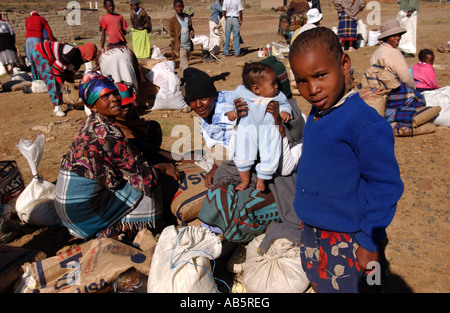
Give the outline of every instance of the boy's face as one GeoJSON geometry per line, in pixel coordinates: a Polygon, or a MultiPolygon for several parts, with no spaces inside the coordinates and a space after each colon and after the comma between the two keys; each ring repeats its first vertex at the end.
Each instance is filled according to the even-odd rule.
{"type": "Polygon", "coordinates": [[[112,1],[107,1],[104,7],[109,14],[110,14],[114,13],[115,7],[114,2],[112,1]]]}
{"type": "Polygon", "coordinates": [[[258,84],[253,86],[252,91],[254,93],[262,97],[268,97],[266,98],[274,97],[278,94],[278,90],[277,77],[275,72],[273,71],[263,71],[262,74],[261,82],[258,84]]]}
{"type": "Polygon", "coordinates": [[[135,11],[136,13],[138,11],[139,7],[139,5],[135,4],[131,4],[130,6],[131,10],[135,11]]]}
{"type": "Polygon", "coordinates": [[[298,90],[305,99],[319,110],[324,110],[330,108],[340,100],[345,93],[345,75],[349,74],[351,65],[351,61],[347,54],[344,54],[339,62],[323,46],[316,49],[312,49],[306,50],[294,56],[290,63],[294,75],[298,90]]]}
{"type": "Polygon", "coordinates": [[[180,15],[182,14],[184,8],[184,4],[181,2],[177,2],[174,6],[174,8],[177,14],[180,15]]]}

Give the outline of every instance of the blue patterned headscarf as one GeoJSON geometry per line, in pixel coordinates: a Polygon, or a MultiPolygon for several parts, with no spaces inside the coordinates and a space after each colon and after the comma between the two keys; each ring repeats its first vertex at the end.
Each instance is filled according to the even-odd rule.
{"type": "Polygon", "coordinates": [[[79,92],[80,97],[88,108],[91,109],[100,97],[105,94],[109,92],[118,90],[113,80],[108,77],[103,76],[96,74],[86,74],[80,83],[79,92]]]}

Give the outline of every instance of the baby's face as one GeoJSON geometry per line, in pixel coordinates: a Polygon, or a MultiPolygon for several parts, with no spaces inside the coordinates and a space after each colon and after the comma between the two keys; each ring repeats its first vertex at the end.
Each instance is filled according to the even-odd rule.
{"type": "Polygon", "coordinates": [[[349,73],[351,63],[348,55],[344,54],[341,61],[337,62],[334,56],[329,53],[323,46],[316,49],[310,49],[299,53],[293,57],[290,62],[291,66],[299,92],[307,101],[320,110],[328,109],[339,101],[345,93],[345,75],[349,73]]]}
{"type": "Polygon", "coordinates": [[[269,98],[274,97],[278,94],[278,90],[277,77],[275,72],[273,71],[265,71],[262,73],[263,77],[259,85],[259,89],[260,91],[259,96],[269,98]]]}
{"type": "Polygon", "coordinates": [[[427,54],[429,55],[426,55],[423,61],[423,63],[425,63],[433,65],[434,63],[434,59],[435,59],[434,55],[427,54]]]}

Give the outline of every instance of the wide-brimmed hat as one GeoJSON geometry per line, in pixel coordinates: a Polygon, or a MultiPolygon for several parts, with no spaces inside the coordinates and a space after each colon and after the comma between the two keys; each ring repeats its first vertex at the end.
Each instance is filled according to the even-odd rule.
{"type": "Polygon", "coordinates": [[[396,19],[392,19],[381,24],[380,29],[381,32],[378,38],[378,40],[382,40],[394,35],[402,35],[407,32],[406,31],[405,29],[401,28],[398,20],[396,19]]]}
{"type": "Polygon", "coordinates": [[[313,8],[309,10],[308,10],[306,14],[307,18],[307,23],[311,24],[314,23],[315,23],[321,20],[323,16],[319,11],[317,8],[313,8]]]}

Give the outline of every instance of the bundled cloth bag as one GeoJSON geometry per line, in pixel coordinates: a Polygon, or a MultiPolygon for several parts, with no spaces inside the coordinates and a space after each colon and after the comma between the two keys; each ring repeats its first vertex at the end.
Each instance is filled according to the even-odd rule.
{"type": "Polygon", "coordinates": [[[146,76],[153,84],[159,87],[152,110],[180,110],[187,106],[187,105],[180,87],[180,79],[174,74],[175,63],[172,61],[165,61],[156,64],[146,76]]]}
{"type": "Polygon", "coordinates": [[[222,250],[222,246],[220,238],[205,228],[190,226],[178,228],[172,225],[165,228],[161,234],[155,249],[148,277],[147,290],[150,293],[213,293],[217,292],[210,261],[219,257],[222,250]]]}
{"type": "Polygon", "coordinates": [[[433,120],[433,124],[441,126],[445,126],[450,127],[450,86],[446,86],[435,90],[426,91],[422,92],[423,97],[424,96],[427,106],[437,107],[441,108],[440,112],[437,117],[433,120]]]}
{"type": "Polygon", "coordinates": [[[299,245],[285,238],[281,238],[274,241],[266,254],[262,255],[257,251],[266,234],[262,234],[252,240],[247,246],[246,260],[244,264],[243,284],[246,290],[251,293],[301,293],[306,291],[310,283],[305,274],[302,268],[300,257],[300,249],[299,245]]]}
{"type": "Polygon", "coordinates": [[[39,135],[34,143],[29,140],[21,139],[17,147],[27,160],[30,166],[33,178],[28,186],[23,191],[18,198],[16,204],[16,212],[20,220],[28,224],[39,226],[49,226],[62,223],[56,212],[54,204],[54,195],[55,185],[45,180],[38,175],[37,169],[42,157],[44,149],[44,135],[39,135]]]}

